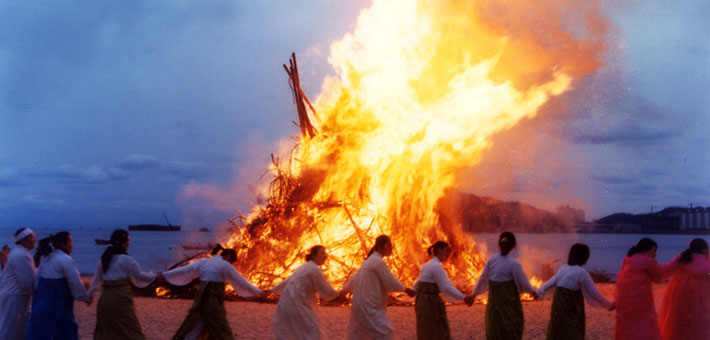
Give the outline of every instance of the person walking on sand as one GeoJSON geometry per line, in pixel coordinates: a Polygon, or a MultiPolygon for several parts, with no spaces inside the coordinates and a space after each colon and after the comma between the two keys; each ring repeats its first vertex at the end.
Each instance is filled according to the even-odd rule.
{"type": "Polygon", "coordinates": [[[212,340],[232,340],[234,337],[226,317],[226,311],[224,307],[224,297],[225,281],[229,283],[237,294],[247,297],[263,294],[262,290],[247,281],[236,269],[232,264],[237,260],[235,249],[223,249],[220,257],[213,253],[213,257],[199,260],[185,266],[163,272],[163,276],[168,283],[175,285],[185,285],[199,277],[200,285],[193,304],[183,322],[176,333],[172,338],[173,340],[196,339],[201,338],[206,335],[212,340]]]}
{"type": "Polygon", "coordinates": [[[156,278],[155,274],[143,272],[135,259],[127,254],[130,243],[130,237],[128,231],[121,229],[116,229],[111,235],[110,244],[103,253],[94,272],[94,275],[89,290],[91,296],[102,290],[98,301],[96,315],[97,319],[94,334],[94,340],[128,339],[139,340],[146,339],[137,316],[133,299],[133,291],[131,284],[142,289],[151,284],[156,278]]]}
{"type": "Polygon", "coordinates": [[[499,246],[500,252],[495,254],[488,259],[472,293],[468,299],[474,299],[479,294],[489,291],[485,315],[485,331],[487,340],[521,340],[524,328],[524,317],[519,294],[526,292],[536,295],[535,290],[530,283],[522,267],[517,260],[510,256],[510,252],[516,247],[516,238],[512,232],[502,232],[499,237],[499,246]]]}
{"type": "Polygon", "coordinates": [[[385,235],[381,235],[376,238],[375,243],[359,270],[348,280],[341,290],[341,295],[353,291],[350,311],[348,340],[366,339],[387,340],[392,338],[393,329],[386,314],[388,292],[404,292],[411,296],[415,295],[413,290],[404,286],[392,273],[383,258],[392,254],[393,247],[390,238],[385,235]]]}
{"type": "Polygon", "coordinates": [[[555,287],[550,320],[547,329],[547,340],[585,340],[585,312],[584,299],[592,306],[602,306],[609,310],[613,310],[614,305],[601,295],[587,270],[583,268],[590,256],[590,248],[584,244],[577,243],[570,248],[567,265],[561,267],[558,272],[537,290],[537,295],[541,297],[551,288],[555,287]]]}
{"type": "Polygon", "coordinates": [[[699,237],[690,242],[689,247],[673,260],[669,270],[672,277],[666,288],[661,304],[659,321],[662,340],[705,340],[710,339],[710,261],[708,257],[708,243],[699,237]]]}
{"type": "Polygon", "coordinates": [[[74,316],[74,300],[84,301],[90,304],[91,300],[89,295],[81,281],[79,272],[73,260],[70,256],[73,250],[73,242],[71,234],[67,231],[63,231],[40,240],[35,256],[35,261],[38,266],[38,279],[35,285],[30,320],[27,332],[27,340],[78,340],[78,326],[74,316]]]}
{"type": "Polygon", "coordinates": [[[659,265],[655,259],[658,246],[651,238],[643,238],[629,250],[622,264],[621,270],[618,274],[614,294],[616,310],[614,336],[614,340],[661,340],[653,296],[652,283],[661,283],[672,262],[663,266],[659,265]]]}
{"type": "Polygon", "coordinates": [[[271,292],[280,295],[272,323],[276,339],[281,340],[289,339],[308,340],[322,339],[322,336],[314,310],[316,303],[316,292],[323,300],[330,300],[338,297],[338,292],[327,281],[320,266],[324,264],[328,256],[325,247],[317,245],[310,249],[309,253],[305,256],[306,263],[301,266],[290,276],[272,289],[271,292]]]}
{"type": "Polygon", "coordinates": [[[36,275],[36,268],[30,251],[35,248],[35,233],[29,228],[20,228],[14,233],[13,242],[17,245],[9,253],[6,265],[0,275],[0,339],[15,340],[25,340],[31,298],[33,290],[33,285],[36,275]]]}
{"type": "Polygon", "coordinates": [[[447,340],[451,338],[445,303],[441,298],[440,293],[449,300],[453,302],[463,300],[468,304],[473,302],[472,298],[466,299],[465,295],[453,286],[441,263],[448,259],[452,251],[448,243],[443,241],[438,241],[427,249],[427,254],[432,256],[432,259],[423,265],[418,278],[413,287],[416,294],[415,304],[416,326],[417,340],[447,340]]]}

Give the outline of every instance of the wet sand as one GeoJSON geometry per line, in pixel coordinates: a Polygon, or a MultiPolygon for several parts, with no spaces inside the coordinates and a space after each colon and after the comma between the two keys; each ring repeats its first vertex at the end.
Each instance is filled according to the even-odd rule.
{"type": "MultiPolygon", "coordinates": [[[[148,298],[136,297],[135,301],[137,312],[147,338],[157,340],[170,339],[179,326],[192,303],[191,300],[148,298]]],[[[227,315],[236,339],[273,339],[271,321],[276,305],[250,302],[226,302],[227,315]]],[[[460,305],[447,306],[447,311],[453,339],[485,339],[484,319],[485,305],[477,304],[471,307],[460,305]]],[[[551,306],[551,300],[523,302],[525,321],[525,332],[523,338],[533,340],[544,339],[551,306]]],[[[350,307],[317,307],[317,313],[325,339],[345,339],[350,307]]],[[[586,307],[587,323],[587,339],[607,340],[613,338],[614,313],[601,308],[586,307]]],[[[414,307],[388,307],[388,315],[394,327],[396,339],[416,339],[414,307]]],[[[75,303],[76,318],[79,325],[80,339],[92,339],[95,321],[95,304],[87,307],[85,303],[75,303]]],[[[612,300],[614,284],[598,284],[599,289],[604,296],[612,300]]],[[[658,309],[665,285],[654,285],[655,302],[658,309]]]]}

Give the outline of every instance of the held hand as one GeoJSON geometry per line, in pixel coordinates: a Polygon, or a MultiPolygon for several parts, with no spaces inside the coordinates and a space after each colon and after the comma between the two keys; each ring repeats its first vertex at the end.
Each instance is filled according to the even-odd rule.
{"type": "Polygon", "coordinates": [[[466,305],[470,307],[474,303],[475,299],[475,297],[472,293],[471,295],[469,295],[464,298],[464,303],[465,301],[466,305]]]}
{"type": "Polygon", "coordinates": [[[410,288],[405,288],[404,292],[410,297],[414,297],[416,294],[416,292],[410,288]]]}
{"type": "Polygon", "coordinates": [[[85,302],[87,306],[91,306],[93,299],[93,297],[91,297],[86,301],[85,302]]]}

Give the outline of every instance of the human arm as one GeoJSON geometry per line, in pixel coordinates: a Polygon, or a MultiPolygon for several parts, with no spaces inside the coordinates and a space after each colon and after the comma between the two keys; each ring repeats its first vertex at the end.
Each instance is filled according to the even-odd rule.
{"type": "Polygon", "coordinates": [[[81,301],[90,301],[91,297],[85,288],[81,281],[80,274],[72,258],[67,255],[66,258],[61,259],[61,270],[64,277],[67,281],[68,286],[74,300],[81,301]]]}
{"type": "Polygon", "coordinates": [[[559,275],[559,272],[558,272],[541,286],[541,287],[536,290],[536,294],[542,299],[547,291],[552,288],[557,286],[558,279],[559,275]]]}
{"type": "MultiPolygon", "coordinates": [[[[37,275],[37,271],[35,267],[33,258],[29,252],[25,252],[27,253],[22,253],[15,257],[14,262],[14,270],[19,284],[23,291],[30,293],[34,290],[34,282],[37,275]]],[[[10,260],[8,258],[8,263],[10,260]]]]}
{"type": "Polygon", "coordinates": [[[199,270],[201,263],[205,260],[198,260],[198,261],[191,263],[187,265],[163,272],[163,276],[167,282],[171,284],[180,286],[185,285],[189,283],[195,279],[199,277],[199,270]]]}
{"type": "Polygon", "coordinates": [[[335,298],[339,295],[339,292],[334,289],[324,276],[323,272],[320,268],[316,267],[311,273],[311,279],[313,283],[315,290],[323,300],[331,300],[335,298]]]}
{"type": "Polygon", "coordinates": [[[488,290],[489,279],[490,265],[490,259],[484,266],[484,268],[479,277],[477,282],[471,295],[475,298],[475,296],[485,292],[488,290]]]}
{"type": "Polygon", "coordinates": [[[374,263],[374,270],[384,287],[388,291],[398,292],[405,291],[406,287],[397,279],[386,264],[383,259],[378,258],[376,263],[374,263]]]}
{"type": "Polygon", "coordinates": [[[140,267],[138,263],[134,258],[129,256],[125,256],[122,260],[127,268],[131,282],[137,287],[142,288],[146,287],[152,283],[156,279],[157,275],[147,272],[143,272],[140,267]]]}
{"type": "Polygon", "coordinates": [[[513,268],[513,277],[517,287],[518,287],[519,291],[523,293],[528,292],[526,293],[536,294],[534,287],[530,283],[521,265],[516,262],[513,268]]]}
{"type": "Polygon", "coordinates": [[[595,306],[600,305],[609,310],[613,310],[613,303],[607,300],[599,291],[597,287],[593,281],[590,274],[585,270],[581,275],[580,280],[580,284],[583,295],[587,300],[588,304],[591,306],[595,306]]]}
{"type": "Polygon", "coordinates": [[[465,299],[465,295],[459,291],[456,287],[454,287],[447,274],[441,265],[435,266],[434,278],[439,289],[444,297],[453,302],[459,301],[465,299]]]}
{"type": "Polygon", "coordinates": [[[229,263],[225,261],[223,265],[224,270],[223,271],[224,280],[229,283],[233,287],[235,292],[241,296],[246,297],[250,297],[262,294],[262,290],[255,286],[243,277],[237,270],[234,266],[229,263]]]}
{"type": "Polygon", "coordinates": [[[100,260],[94,272],[91,283],[88,290],[88,295],[93,296],[96,292],[100,290],[101,284],[103,283],[102,266],[101,262],[100,260]]]}

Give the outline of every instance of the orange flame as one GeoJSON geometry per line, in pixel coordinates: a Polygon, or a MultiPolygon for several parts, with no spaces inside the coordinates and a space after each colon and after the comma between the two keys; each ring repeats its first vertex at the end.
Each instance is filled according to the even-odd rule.
{"type": "Polygon", "coordinates": [[[331,45],[330,61],[337,75],[325,79],[321,93],[314,102],[316,113],[311,118],[318,134],[300,137],[287,162],[276,159],[270,170],[275,179],[268,191],[266,205],[256,206],[226,243],[239,251],[238,267],[250,280],[262,286],[268,286],[284,278],[303,262],[302,257],[309,247],[318,244],[325,245],[331,257],[324,270],[331,282],[342,283],[357,269],[377,234],[389,234],[396,249],[389,262],[394,272],[407,285],[416,279],[421,265],[427,261],[426,247],[439,239],[449,241],[456,251],[446,267],[452,279],[460,287],[472,287],[486,259],[476,251],[474,239],[463,230],[461,224],[442,217],[440,202],[447,191],[454,188],[463,169],[476,165],[496,134],[513,126],[522,119],[533,117],[550,98],[569,90],[574,79],[592,71],[598,66],[603,43],[598,39],[605,29],[596,4],[583,1],[534,2],[522,1],[497,1],[380,0],[361,12],[355,30],[331,45]],[[565,6],[583,15],[581,27],[566,27],[565,6]]]}

